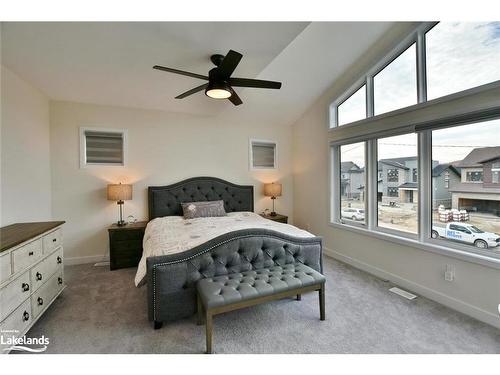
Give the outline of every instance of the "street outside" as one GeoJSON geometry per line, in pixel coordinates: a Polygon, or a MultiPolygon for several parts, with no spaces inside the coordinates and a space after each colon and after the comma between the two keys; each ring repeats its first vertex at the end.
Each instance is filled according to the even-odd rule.
{"type": "MultiPolygon", "coordinates": [[[[417,221],[418,219],[417,204],[405,203],[396,206],[382,205],[379,201],[378,208],[378,212],[379,226],[392,229],[413,233],[417,233],[418,229],[417,221]]],[[[469,212],[470,220],[466,222],[486,232],[492,232],[500,235],[500,217],[496,216],[492,214],[469,212]]],[[[350,200],[342,199],[341,204],[341,208],[364,208],[364,202],[359,200],[350,200]]],[[[444,226],[447,224],[439,221],[439,215],[437,211],[433,211],[433,225],[444,226]]],[[[500,252],[500,246],[494,249],[500,252]]]]}

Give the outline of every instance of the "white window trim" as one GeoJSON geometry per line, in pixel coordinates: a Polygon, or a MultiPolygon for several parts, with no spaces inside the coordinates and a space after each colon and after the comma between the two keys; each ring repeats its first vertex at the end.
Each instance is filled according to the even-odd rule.
{"type": "Polygon", "coordinates": [[[128,162],[128,131],[125,129],[110,128],[98,127],[89,127],[85,126],[79,128],[80,147],[80,169],[98,167],[123,167],[127,166],[128,162]],[[85,133],[86,131],[107,132],[113,133],[122,134],[123,138],[123,163],[119,164],[107,163],[86,163],[86,140],[85,133]]]}
{"type": "Polygon", "coordinates": [[[259,170],[274,170],[278,169],[278,143],[275,141],[262,139],[250,138],[249,141],[249,169],[250,171],[259,170]],[[254,167],[253,164],[253,143],[262,143],[273,144],[274,146],[274,166],[272,167],[254,167]]]}
{"type": "Polygon", "coordinates": [[[500,117],[500,80],[428,101],[427,100],[425,57],[425,34],[438,23],[423,23],[414,30],[383,59],[366,73],[330,105],[327,126],[329,130],[330,154],[329,172],[330,212],[328,220],[330,226],[345,229],[386,240],[432,252],[500,269],[500,259],[482,251],[465,245],[431,238],[432,220],[432,171],[431,167],[432,135],[432,128],[457,126],[500,117]],[[377,213],[378,207],[377,196],[378,190],[377,139],[385,137],[417,132],[418,138],[418,230],[416,234],[379,227],[377,213]],[[417,77],[417,90],[418,104],[374,116],[373,97],[373,77],[414,43],[416,43],[417,77]],[[341,219],[340,190],[340,146],[365,141],[365,179],[365,225],[345,221],[341,219]],[[338,126],[338,106],[358,90],[366,83],[367,118],[348,124],[338,126]],[[397,123],[380,132],[377,126],[381,122],[392,122],[397,123]],[[358,137],[360,129],[364,135],[358,137]],[[371,132],[365,130],[371,127],[371,132]]]}

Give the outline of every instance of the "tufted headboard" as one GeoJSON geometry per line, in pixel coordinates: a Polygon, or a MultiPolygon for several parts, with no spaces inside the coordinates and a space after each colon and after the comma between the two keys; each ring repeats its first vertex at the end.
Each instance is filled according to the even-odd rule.
{"type": "Polygon", "coordinates": [[[215,177],[195,177],[167,186],[160,186],[148,187],[149,220],[159,217],[170,216],[183,216],[181,203],[197,201],[208,201],[223,200],[226,212],[247,211],[253,212],[254,208],[253,186],[249,186],[237,185],[215,177]]]}

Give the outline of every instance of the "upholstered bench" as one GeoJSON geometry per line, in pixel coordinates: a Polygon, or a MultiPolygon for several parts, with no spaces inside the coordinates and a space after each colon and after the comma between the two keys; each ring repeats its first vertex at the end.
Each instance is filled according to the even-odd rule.
{"type": "Polygon", "coordinates": [[[325,276],[305,265],[299,263],[243,272],[199,280],[197,284],[198,314],[198,324],[202,324],[203,316],[205,316],[206,332],[206,353],[212,353],[212,316],[239,309],[274,300],[295,296],[300,300],[301,294],[312,291],[319,291],[320,320],[325,320],[325,276]]]}

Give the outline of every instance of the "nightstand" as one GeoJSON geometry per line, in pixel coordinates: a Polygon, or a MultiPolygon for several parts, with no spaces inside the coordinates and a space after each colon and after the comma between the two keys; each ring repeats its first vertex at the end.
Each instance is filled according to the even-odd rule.
{"type": "Polygon", "coordinates": [[[262,216],[264,218],[274,221],[287,224],[288,220],[288,216],[277,214],[274,216],[262,214],[259,215],[262,216]]]}
{"type": "Polygon", "coordinates": [[[108,228],[110,245],[110,270],[114,270],[124,268],[137,266],[142,256],[142,251],[143,237],[147,223],[146,221],[143,221],[121,226],[114,224],[108,228]]]}

